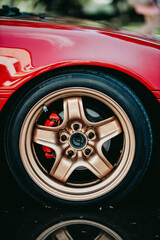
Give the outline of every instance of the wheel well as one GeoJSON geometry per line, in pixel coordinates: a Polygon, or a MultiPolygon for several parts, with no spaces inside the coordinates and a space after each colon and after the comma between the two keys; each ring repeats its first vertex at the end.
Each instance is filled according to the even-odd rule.
{"type": "MultiPolygon", "coordinates": [[[[123,82],[134,91],[139,98],[142,102],[147,112],[150,119],[154,138],[154,142],[153,146],[155,150],[158,149],[158,143],[160,140],[160,128],[159,126],[160,118],[157,117],[157,109],[160,109],[160,106],[154,95],[141,83],[136,79],[124,73],[117,70],[112,69],[103,67],[86,65],[84,66],[79,66],[65,67],[57,69],[52,70],[42,74],[34,78],[25,84],[16,91],[10,98],[2,110],[1,115],[2,122],[2,126],[4,126],[6,121],[4,120],[6,119],[8,114],[12,107],[14,100],[21,95],[25,94],[25,92],[30,91],[28,90],[36,85],[36,84],[45,79],[61,74],[66,73],[71,73],[76,71],[80,72],[85,70],[87,74],[88,73],[92,73],[97,72],[101,76],[103,76],[103,74],[108,74],[118,79],[123,82]]],[[[160,152],[153,157],[158,159],[160,154],[160,152]]]]}

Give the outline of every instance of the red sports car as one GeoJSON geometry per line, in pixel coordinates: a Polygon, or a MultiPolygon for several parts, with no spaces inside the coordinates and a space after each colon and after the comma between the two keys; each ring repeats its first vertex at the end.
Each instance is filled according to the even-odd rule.
{"type": "Polygon", "coordinates": [[[6,160],[13,175],[22,188],[34,198],[46,204],[52,205],[59,202],[65,204],[86,204],[104,200],[108,203],[118,201],[132,190],[142,178],[149,164],[152,155],[154,152],[154,160],[159,157],[158,148],[159,135],[160,97],[160,43],[156,40],[95,23],[89,26],[90,22],[46,16],[32,16],[11,19],[3,16],[0,21],[0,70],[1,74],[0,83],[0,102],[2,137],[2,144],[6,160]]]}

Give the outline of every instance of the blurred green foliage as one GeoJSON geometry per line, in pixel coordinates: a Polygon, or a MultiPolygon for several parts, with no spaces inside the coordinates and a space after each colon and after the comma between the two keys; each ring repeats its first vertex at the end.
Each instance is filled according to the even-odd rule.
{"type": "MultiPolygon", "coordinates": [[[[144,21],[143,16],[135,13],[133,6],[129,5],[126,0],[0,0],[0,8],[3,5],[7,5],[11,7],[15,7],[19,8],[21,12],[40,13],[47,13],[60,15],[71,16],[80,18],[91,19],[100,21],[104,23],[108,23],[119,27],[123,27],[130,30],[136,31],[139,27],[144,21]]],[[[160,34],[160,27],[158,30],[158,37],[160,34]]]]}
{"type": "Polygon", "coordinates": [[[11,7],[16,7],[20,8],[21,11],[30,12],[46,12],[53,13],[70,16],[82,17],[96,19],[109,19],[113,17],[118,16],[125,12],[126,13],[131,10],[133,10],[134,9],[130,7],[125,0],[0,0],[0,5],[2,6],[3,4],[7,5],[11,7]]]}

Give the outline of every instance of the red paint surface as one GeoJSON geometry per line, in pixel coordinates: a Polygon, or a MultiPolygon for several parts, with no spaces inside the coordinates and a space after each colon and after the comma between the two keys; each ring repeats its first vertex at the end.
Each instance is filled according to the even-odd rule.
{"type": "Polygon", "coordinates": [[[4,99],[10,97],[6,95],[12,93],[19,88],[25,83],[35,77],[49,70],[65,66],[80,65],[93,65],[106,67],[116,69],[134,77],[145,85],[149,89],[153,91],[160,90],[160,53],[159,55],[160,45],[158,42],[128,34],[123,32],[110,29],[108,30],[76,26],[57,24],[49,22],[41,22],[37,21],[12,19],[11,21],[7,19],[0,20],[0,30],[1,34],[0,43],[0,70],[1,74],[0,85],[0,94],[5,94],[6,94],[5,98],[1,95],[1,109],[4,103],[4,99]],[[6,91],[5,93],[1,90],[6,91]]]}
{"type": "Polygon", "coordinates": [[[155,96],[156,98],[160,98],[160,91],[152,91],[152,92],[155,96]]]}

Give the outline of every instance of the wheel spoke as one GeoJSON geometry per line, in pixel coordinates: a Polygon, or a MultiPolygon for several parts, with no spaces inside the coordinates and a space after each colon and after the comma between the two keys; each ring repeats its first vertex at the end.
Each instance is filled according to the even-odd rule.
{"type": "Polygon", "coordinates": [[[62,240],[66,239],[64,240],[73,240],[73,239],[66,228],[61,229],[57,230],[53,235],[52,233],[52,239],[62,240]]]}
{"type": "Polygon", "coordinates": [[[103,160],[98,154],[95,154],[89,158],[88,161],[89,167],[88,165],[89,170],[93,172],[98,178],[102,178],[108,174],[113,168],[113,167],[108,160],[104,158],[103,160]]]}
{"type": "Polygon", "coordinates": [[[49,147],[55,150],[59,149],[61,147],[59,146],[58,145],[58,133],[59,132],[55,131],[55,128],[49,127],[44,126],[40,125],[37,124],[34,130],[33,138],[33,142],[34,142],[41,145],[49,147]]]}
{"type": "Polygon", "coordinates": [[[93,240],[110,240],[114,238],[111,238],[111,235],[107,233],[102,232],[93,240]]]}
{"type": "Polygon", "coordinates": [[[96,125],[97,139],[98,139],[95,145],[95,149],[96,153],[92,159],[91,157],[90,163],[93,168],[91,171],[95,170],[94,171],[95,175],[100,178],[102,178],[108,174],[114,168],[112,164],[107,160],[102,151],[102,147],[105,142],[111,139],[121,133],[122,131],[121,127],[118,121],[115,117],[112,117],[102,121],[95,124],[96,125]]]}
{"type": "Polygon", "coordinates": [[[49,174],[53,177],[59,180],[59,181],[66,182],[69,177],[76,167],[75,166],[74,162],[70,159],[64,157],[56,156],[56,160],[49,174]]]}
{"type": "Polygon", "coordinates": [[[80,97],[71,97],[73,98],[68,98],[64,99],[64,120],[68,122],[68,121],[77,120],[82,120],[83,122],[87,122],[87,120],[85,116],[83,105],[82,98],[80,97]]]}
{"type": "Polygon", "coordinates": [[[119,121],[115,118],[117,117],[111,117],[107,119],[97,123],[95,125],[98,136],[98,138],[99,138],[101,142],[103,142],[102,144],[107,141],[121,133],[122,131],[119,121]]]}

